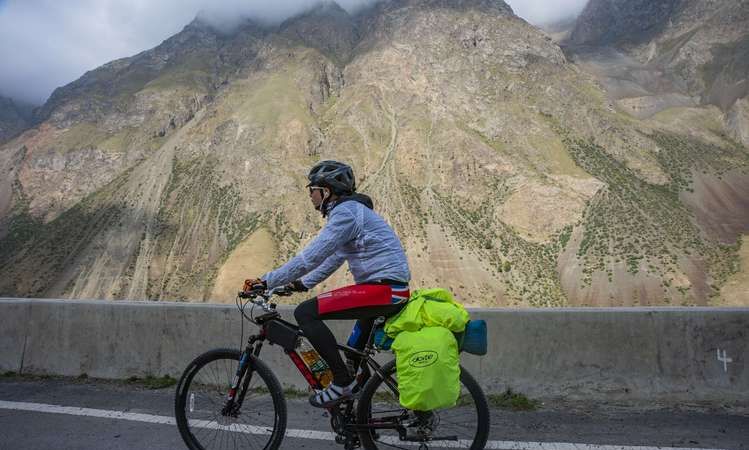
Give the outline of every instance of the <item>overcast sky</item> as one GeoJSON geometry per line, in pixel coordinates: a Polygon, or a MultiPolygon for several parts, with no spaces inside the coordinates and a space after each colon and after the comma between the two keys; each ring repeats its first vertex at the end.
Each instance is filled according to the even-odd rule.
{"type": "MultiPolygon", "coordinates": [[[[165,39],[179,31],[196,16],[199,11],[216,21],[232,20],[245,15],[272,21],[283,19],[317,2],[318,0],[58,0],[0,0],[0,95],[38,104],[43,103],[55,88],[71,82],[86,72],[112,60],[133,55],[157,45],[165,39]]],[[[543,23],[577,14],[588,0],[507,0],[518,15],[535,24],[543,23]]],[[[373,0],[337,0],[340,5],[351,12],[373,0]]]]}

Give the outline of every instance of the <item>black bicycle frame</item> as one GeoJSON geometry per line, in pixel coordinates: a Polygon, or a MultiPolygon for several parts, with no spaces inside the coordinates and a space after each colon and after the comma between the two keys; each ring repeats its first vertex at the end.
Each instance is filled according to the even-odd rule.
{"type": "MultiPolygon", "coordinates": [[[[282,319],[277,312],[273,311],[257,317],[254,321],[261,327],[260,334],[249,336],[246,348],[240,358],[239,364],[227,401],[232,402],[239,390],[239,396],[236,400],[237,407],[241,407],[252,377],[252,373],[247,374],[250,359],[249,355],[258,357],[263,345],[266,340],[281,346],[312,389],[319,390],[324,388],[314,376],[295,349],[297,339],[304,336],[298,326],[282,319]],[[241,381],[242,390],[238,389],[241,381]],[[288,335],[293,332],[293,337],[288,335]]],[[[367,364],[374,374],[382,378],[395,395],[398,395],[398,388],[394,381],[381,372],[381,365],[370,356],[373,352],[372,341],[375,331],[375,327],[373,327],[364,350],[359,350],[347,345],[337,344],[339,350],[352,357],[357,363],[353,370],[357,371],[362,364],[367,364]]]]}
{"type": "MultiPolygon", "coordinates": [[[[241,408],[252,379],[253,372],[250,368],[251,356],[257,358],[265,341],[283,346],[285,352],[310,386],[317,391],[324,388],[304,362],[296,350],[296,342],[303,334],[298,326],[282,319],[276,311],[272,311],[255,318],[254,322],[261,326],[260,333],[249,337],[245,349],[241,355],[237,370],[225,406],[222,411],[225,416],[236,412],[241,408]]],[[[382,366],[371,356],[374,352],[372,344],[376,327],[372,327],[364,350],[359,350],[347,345],[337,344],[338,350],[353,358],[356,363],[354,368],[355,374],[363,363],[371,370],[370,376],[377,376],[381,378],[397,398],[399,393],[396,381],[382,373],[382,366]]],[[[407,418],[407,414],[401,414],[380,418],[379,423],[357,424],[344,421],[343,428],[351,432],[355,432],[362,429],[395,429],[405,440],[406,430],[401,421],[407,418]]],[[[329,410],[333,416],[349,416],[353,405],[349,403],[345,412],[341,413],[337,406],[329,410]]]]}

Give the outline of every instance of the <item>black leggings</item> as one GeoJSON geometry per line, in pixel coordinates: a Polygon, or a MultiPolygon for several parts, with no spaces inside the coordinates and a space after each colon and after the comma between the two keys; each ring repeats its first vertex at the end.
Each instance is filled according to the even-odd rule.
{"type": "Polygon", "coordinates": [[[366,343],[376,318],[381,316],[389,317],[399,312],[405,304],[397,304],[381,306],[367,306],[324,314],[319,314],[317,297],[315,297],[298,305],[294,312],[298,324],[312,345],[329,365],[333,373],[335,385],[345,386],[353,382],[353,374],[349,374],[348,370],[337,348],[337,342],[334,336],[323,320],[346,320],[357,319],[360,332],[351,346],[358,349],[363,349],[366,343]]]}

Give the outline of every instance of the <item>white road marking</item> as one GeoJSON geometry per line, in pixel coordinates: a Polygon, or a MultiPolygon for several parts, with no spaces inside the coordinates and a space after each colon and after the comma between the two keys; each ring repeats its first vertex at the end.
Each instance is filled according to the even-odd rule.
{"type": "MultiPolygon", "coordinates": [[[[72,415],[170,425],[177,425],[174,417],[116,411],[35,403],[4,401],[0,400],[0,409],[72,415]]],[[[611,445],[603,445],[575,443],[530,442],[512,441],[488,441],[485,449],[508,450],[724,450],[718,449],[641,446],[611,445]]],[[[252,434],[270,434],[270,430],[266,427],[236,424],[228,425],[221,425],[215,422],[203,421],[194,421],[193,425],[200,428],[217,429],[252,434]]],[[[285,432],[288,437],[319,440],[334,440],[336,434],[329,432],[324,432],[312,430],[289,429],[285,432]]],[[[470,444],[466,441],[446,442],[432,442],[429,447],[462,448],[468,448],[470,444]]],[[[396,438],[384,437],[383,442],[400,445],[415,446],[419,444],[399,442],[396,438]]]]}

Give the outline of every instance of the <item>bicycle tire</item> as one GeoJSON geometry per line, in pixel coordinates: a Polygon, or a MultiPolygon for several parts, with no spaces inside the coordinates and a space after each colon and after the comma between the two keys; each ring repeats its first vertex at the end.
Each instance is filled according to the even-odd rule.
{"type": "Polygon", "coordinates": [[[178,384],[175,397],[175,417],[180,434],[188,448],[192,450],[210,450],[216,448],[245,448],[261,448],[265,450],[278,450],[284,436],[287,422],[287,410],[282,388],[278,380],[269,367],[256,357],[250,356],[249,367],[254,373],[238,417],[226,417],[220,412],[225,404],[228,391],[235,376],[241,351],[233,349],[215,349],[198,356],[186,368],[178,384]],[[250,423],[242,419],[250,419],[250,423]]]}
{"type": "MultiPolygon", "coordinates": [[[[435,437],[456,434],[460,442],[450,441],[426,441],[430,448],[467,448],[471,450],[479,450],[484,448],[488,439],[490,424],[490,412],[486,398],[482,390],[470,373],[461,366],[461,396],[456,406],[432,412],[438,417],[434,433],[435,437]],[[475,422],[475,432],[462,432],[461,427],[475,422]],[[464,422],[457,420],[472,411],[476,414],[464,422]]],[[[401,413],[416,414],[400,406],[398,398],[388,389],[383,389],[385,378],[390,378],[397,383],[394,377],[396,371],[395,359],[382,367],[380,371],[384,378],[374,373],[362,389],[357,407],[357,423],[363,424],[377,419],[379,407],[373,410],[373,399],[375,404],[384,404],[389,415],[400,409],[401,413]],[[391,399],[387,397],[390,392],[391,399]]],[[[359,429],[359,436],[363,449],[374,450],[386,448],[413,448],[413,442],[401,442],[393,430],[389,434],[380,429],[375,432],[365,429],[359,429]]]]}

